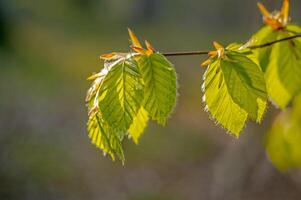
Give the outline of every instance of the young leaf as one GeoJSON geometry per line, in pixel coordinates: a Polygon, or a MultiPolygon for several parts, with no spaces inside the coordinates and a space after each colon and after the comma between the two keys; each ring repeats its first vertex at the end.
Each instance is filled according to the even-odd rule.
{"type": "Polygon", "coordinates": [[[149,114],[150,118],[157,121],[160,124],[164,125],[167,119],[175,106],[176,102],[177,92],[177,82],[176,73],[172,65],[162,54],[156,53],[148,55],[141,55],[138,59],[138,64],[144,83],[144,94],[145,96],[143,105],[145,109],[149,114]]]}
{"type": "Polygon", "coordinates": [[[246,56],[244,54],[232,51],[230,51],[226,54],[226,58],[221,60],[220,66],[224,76],[225,82],[227,86],[230,95],[235,103],[236,103],[248,113],[250,117],[258,122],[262,120],[263,115],[265,111],[267,98],[266,86],[265,84],[264,75],[258,66],[250,59],[246,56]]]}
{"type": "Polygon", "coordinates": [[[238,44],[230,44],[225,50],[221,51],[221,47],[217,48],[217,53],[211,52],[210,64],[204,76],[204,80],[203,89],[205,94],[204,96],[204,100],[206,104],[206,108],[219,123],[236,136],[238,136],[243,127],[248,116],[258,122],[261,121],[266,108],[267,96],[264,75],[257,64],[246,56],[250,54],[248,50],[237,48],[238,44]]]}
{"type": "MultiPolygon", "coordinates": [[[[265,48],[255,49],[254,52],[258,59],[261,67],[265,74],[265,78],[267,83],[267,87],[268,93],[274,103],[282,109],[286,107],[293,97],[301,91],[301,79],[299,78],[301,75],[301,39],[295,39],[293,40],[281,42],[265,48]]],[[[259,43],[263,43],[270,42],[277,39],[281,39],[295,34],[292,32],[297,32],[301,30],[298,26],[288,25],[285,30],[280,30],[274,31],[271,27],[267,26],[263,28],[260,32],[255,35],[252,40],[253,41],[252,45],[255,45],[259,43]]]]}
{"type": "Polygon", "coordinates": [[[118,132],[113,131],[108,125],[101,117],[99,113],[92,114],[89,118],[87,125],[88,135],[94,145],[103,150],[104,154],[108,154],[107,153],[111,156],[112,160],[115,160],[115,155],[116,155],[120,158],[123,163],[125,160],[121,142],[123,138],[122,139],[122,135],[118,135],[118,132]]]}
{"type": "Polygon", "coordinates": [[[282,112],[276,119],[271,129],[267,134],[265,139],[265,143],[266,149],[268,156],[275,167],[281,171],[286,171],[293,168],[300,168],[301,166],[301,122],[300,118],[295,118],[292,114],[295,108],[293,106],[292,110],[287,110],[282,112]]]}
{"type": "MultiPolygon", "coordinates": [[[[265,25],[267,26],[262,27],[258,32],[253,35],[250,41],[250,45],[258,45],[267,43],[276,40],[278,36],[278,31],[273,30],[273,28],[269,26],[265,25]]],[[[260,48],[253,50],[253,51],[255,58],[259,61],[259,65],[261,68],[263,72],[265,72],[270,61],[270,57],[271,51],[273,47],[271,46],[269,46],[264,48],[260,48]]]]}
{"type": "Polygon", "coordinates": [[[247,112],[235,103],[229,93],[220,64],[220,60],[217,59],[209,65],[204,75],[204,82],[202,88],[204,93],[203,100],[206,105],[206,110],[208,110],[214,119],[219,123],[232,134],[238,137],[245,124],[248,115],[247,112]]]}
{"type": "Polygon", "coordinates": [[[277,67],[278,63],[277,64],[277,59],[271,59],[269,66],[266,71],[265,74],[266,83],[267,87],[268,94],[271,100],[276,106],[282,108],[280,109],[284,109],[288,104],[291,100],[292,96],[289,93],[284,87],[281,81],[279,76],[277,67]]]}
{"type": "MultiPolygon", "coordinates": [[[[301,40],[299,39],[296,39],[285,42],[278,43],[274,45],[273,50],[271,54],[271,57],[277,59],[277,63],[278,73],[280,79],[283,84],[283,85],[287,90],[293,97],[297,95],[301,90],[301,40]]],[[[282,33],[285,37],[289,36],[294,35],[293,33],[282,33]]],[[[300,31],[301,33],[301,29],[299,29],[300,31]]],[[[289,25],[288,30],[290,27],[289,25]]]]}
{"type": "MultiPolygon", "coordinates": [[[[295,39],[288,41],[278,43],[268,47],[255,49],[254,52],[259,62],[262,69],[265,73],[265,78],[267,82],[267,87],[268,93],[274,103],[282,109],[286,107],[291,100],[301,89],[301,81],[299,77],[301,76],[301,64],[300,60],[301,50],[301,39],[295,39]]],[[[289,0],[284,0],[281,10],[269,13],[263,5],[259,3],[258,5],[264,16],[264,22],[266,25],[257,33],[252,37],[251,46],[270,42],[300,33],[301,28],[297,26],[289,24],[289,0]]]]}
{"type": "Polygon", "coordinates": [[[142,80],[140,74],[138,70],[137,63],[130,54],[126,56],[121,58],[107,66],[108,71],[105,77],[104,76],[103,82],[99,91],[100,95],[102,98],[99,102],[99,107],[103,116],[103,117],[110,127],[125,133],[129,128],[138,112],[142,104],[143,98],[143,85],[142,80]]]}
{"type": "Polygon", "coordinates": [[[133,140],[137,145],[138,143],[138,142],[143,132],[147,125],[148,121],[149,120],[147,111],[142,107],[141,107],[139,111],[135,117],[132,124],[129,129],[128,131],[129,135],[133,140]]]}

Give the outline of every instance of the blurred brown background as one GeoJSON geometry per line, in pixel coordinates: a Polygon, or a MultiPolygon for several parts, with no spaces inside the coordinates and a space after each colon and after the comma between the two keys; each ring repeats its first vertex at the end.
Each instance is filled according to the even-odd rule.
{"type": "MultiPolygon", "coordinates": [[[[166,127],[159,127],[151,122],[137,147],[129,140],[125,145],[126,162],[124,167],[120,162],[112,162],[90,143],[85,128],[87,117],[84,99],[90,83],[85,79],[91,74],[102,69],[98,55],[116,50],[127,51],[129,43],[126,28],[131,27],[139,36],[152,41],[153,45],[162,52],[211,49],[211,41],[216,40],[225,45],[233,41],[244,42],[261,26],[261,16],[256,6],[256,1],[226,0],[70,0],[0,0],[0,199],[7,200],[15,199],[30,200],[75,200],[79,199],[100,200],[196,200],[203,199],[210,200],[267,199],[280,200],[301,199],[301,171],[292,171],[283,174],[277,171],[267,159],[263,144],[263,138],[277,111],[271,105],[264,122],[261,126],[249,122],[239,141],[235,139],[209,119],[201,100],[201,81],[204,70],[199,67],[202,58],[197,56],[171,58],[178,74],[180,88],[177,106],[166,127]]],[[[296,23],[301,23],[301,1],[292,0],[292,17],[296,23]]],[[[281,6],[281,0],[265,0],[264,3],[272,10],[281,6]]]]}

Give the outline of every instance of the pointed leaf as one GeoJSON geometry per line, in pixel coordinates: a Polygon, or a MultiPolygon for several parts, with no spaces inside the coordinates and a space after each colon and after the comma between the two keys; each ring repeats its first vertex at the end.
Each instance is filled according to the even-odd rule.
{"type": "MultiPolygon", "coordinates": [[[[283,85],[287,90],[293,97],[297,95],[301,90],[301,40],[299,39],[295,39],[289,41],[278,43],[274,45],[273,50],[271,54],[271,57],[276,59],[279,78],[283,85]]],[[[295,34],[289,33],[291,34],[286,34],[285,37],[295,34]]]]}
{"type": "Polygon", "coordinates": [[[99,148],[105,153],[103,154],[108,154],[111,156],[112,160],[115,160],[115,155],[116,155],[120,158],[123,163],[124,161],[124,156],[122,146],[121,144],[122,138],[108,126],[108,124],[103,121],[99,115],[100,114],[93,114],[89,119],[87,124],[88,134],[89,138],[90,138],[92,143],[99,148]]]}
{"type": "Polygon", "coordinates": [[[233,51],[228,51],[226,54],[226,59],[222,59],[220,64],[227,87],[230,95],[235,103],[236,103],[248,113],[251,118],[259,122],[261,121],[266,107],[267,95],[265,82],[263,73],[257,65],[256,63],[255,63],[244,54],[233,51]]]}
{"type": "MultiPolygon", "coordinates": [[[[267,84],[267,90],[270,97],[272,101],[277,106],[283,109],[286,107],[293,97],[301,91],[301,79],[299,78],[301,75],[301,39],[295,39],[293,40],[281,42],[265,48],[255,49],[254,52],[259,62],[262,69],[265,73],[265,77],[267,84]]],[[[292,25],[288,25],[286,30],[274,30],[270,27],[266,26],[253,36],[252,41],[253,39],[252,45],[262,44],[293,35],[296,33],[301,32],[301,30],[298,26],[292,25]]]]}
{"type": "Polygon", "coordinates": [[[126,133],[126,132],[132,123],[140,108],[143,100],[143,85],[142,80],[140,74],[138,70],[137,63],[132,56],[128,55],[128,56],[121,58],[108,66],[108,72],[105,77],[101,86],[100,92],[100,96],[105,95],[99,103],[99,107],[103,116],[103,117],[112,128],[120,131],[126,133]]]}
{"type": "Polygon", "coordinates": [[[206,105],[206,110],[209,111],[213,118],[227,130],[232,134],[237,137],[241,134],[240,133],[244,126],[248,116],[247,112],[234,102],[230,94],[225,81],[224,75],[221,69],[220,59],[217,59],[211,63],[208,67],[204,75],[204,82],[202,88],[204,93],[203,100],[206,105]]]}
{"type": "Polygon", "coordinates": [[[148,56],[142,56],[138,59],[139,67],[140,71],[142,75],[145,87],[144,96],[145,94],[144,105],[144,109],[148,112],[151,119],[156,120],[160,124],[164,125],[167,119],[174,108],[176,103],[177,91],[177,85],[176,74],[172,64],[162,55],[158,53],[155,53],[148,56]]]}
{"type": "MultiPolygon", "coordinates": [[[[272,27],[265,25],[267,26],[262,27],[259,31],[252,36],[250,43],[250,45],[258,45],[270,42],[276,40],[278,36],[278,31],[274,31],[272,27]]],[[[260,66],[263,72],[265,72],[267,68],[267,66],[270,61],[270,55],[272,48],[272,46],[268,46],[270,47],[260,48],[253,50],[254,53],[256,58],[258,59],[260,66]]]]}
{"type": "Polygon", "coordinates": [[[132,124],[129,129],[128,132],[130,136],[137,145],[138,143],[138,142],[143,132],[147,125],[148,121],[149,120],[147,111],[142,107],[141,107],[139,111],[135,117],[132,124]]]}

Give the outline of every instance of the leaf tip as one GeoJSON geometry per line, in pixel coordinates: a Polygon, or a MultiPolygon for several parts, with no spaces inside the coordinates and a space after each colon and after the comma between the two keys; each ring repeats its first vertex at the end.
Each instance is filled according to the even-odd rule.
{"type": "Polygon", "coordinates": [[[129,28],[128,29],[128,33],[133,46],[135,46],[141,48],[142,48],[142,47],[141,43],[140,43],[138,38],[133,31],[129,28]]]}

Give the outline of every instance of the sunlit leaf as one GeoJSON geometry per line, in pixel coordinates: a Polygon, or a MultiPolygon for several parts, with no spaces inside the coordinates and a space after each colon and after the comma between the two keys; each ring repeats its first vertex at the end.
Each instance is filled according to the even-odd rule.
{"type": "Polygon", "coordinates": [[[138,142],[147,125],[148,121],[149,120],[147,111],[146,111],[142,106],[139,111],[135,117],[132,124],[129,129],[128,131],[130,136],[137,145],[138,143],[138,142]]]}
{"type": "MultiPolygon", "coordinates": [[[[293,97],[297,95],[301,90],[301,39],[296,39],[288,41],[279,43],[278,43],[274,45],[273,50],[271,54],[271,57],[277,59],[277,65],[279,77],[284,86],[293,97]]],[[[297,31],[301,33],[301,28],[296,26],[288,26],[287,28],[289,31],[291,27],[293,31],[297,31]]],[[[282,37],[287,37],[295,34],[293,33],[281,33],[285,36],[282,37]]]]}
{"type": "Polygon", "coordinates": [[[125,133],[129,128],[138,112],[142,104],[143,98],[143,85],[142,80],[140,74],[138,70],[137,63],[130,55],[119,59],[110,65],[108,67],[108,72],[104,78],[101,87],[99,91],[101,98],[103,94],[104,95],[103,99],[99,103],[99,107],[103,116],[103,117],[112,128],[119,130],[125,133]]]}
{"type": "MultiPolygon", "coordinates": [[[[273,30],[272,27],[268,26],[264,26],[256,33],[252,36],[250,43],[252,45],[258,45],[263,44],[276,40],[278,36],[278,32],[273,30]]],[[[263,72],[265,72],[270,61],[270,56],[273,46],[267,46],[269,47],[262,48],[258,48],[254,50],[253,51],[255,55],[255,56],[258,60],[263,72]]]]}
{"type": "Polygon", "coordinates": [[[253,61],[243,54],[237,52],[231,51],[226,54],[227,59],[221,59],[221,69],[230,95],[235,103],[236,103],[248,113],[250,118],[260,122],[262,118],[265,111],[267,98],[266,86],[265,84],[264,75],[258,66],[253,61]]]}
{"type": "Polygon", "coordinates": [[[206,110],[208,110],[213,118],[227,130],[232,134],[238,137],[245,124],[248,115],[247,112],[237,105],[232,99],[230,95],[226,84],[225,83],[224,76],[220,66],[220,60],[216,60],[208,66],[207,70],[204,75],[203,91],[204,93],[203,99],[206,105],[206,110]]]}
{"type": "Polygon", "coordinates": [[[145,87],[144,94],[145,95],[144,102],[144,109],[148,112],[151,119],[156,120],[160,124],[165,124],[167,119],[174,108],[176,103],[177,91],[177,85],[176,74],[172,64],[162,55],[158,53],[155,53],[148,56],[146,55],[142,56],[138,59],[139,67],[140,71],[142,75],[145,87]]]}
{"type": "Polygon", "coordinates": [[[104,59],[104,68],[98,73],[89,78],[94,81],[87,94],[86,100],[89,113],[88,130],[89,136],[95,145],[106,153],[110,154],[113,160],[116,154],[124,162],[124,157],[122,149],[122,140],[126,135],[129,128],[131,127],[130,132],[135,135],[133,137],[134,141],[137,141],[146,124],[147,120],[147,115],[145,119],[144,113],[139,112],[140,109],[143,102],[143,82],[137,66],[137,63],[131,55],[121,54],[122,53],[114,54],[116,53],[101,57],[104,59]],[[145,124],[137,124],[141,122],[145,124]]]}
{"type": "Polygon", "coordinates": [[[112,160],[115,160],[115,155],[116,155],[120,158],[123,163],[124,161],[124,155],[121,142],[123,138],[123,135],[111,129],[108,125],[101,117],[99,114],[95,114],[90,116],[87,124],[88,134],[89,138],[90,138],[92,143],[102,150],[104,154],[108,154],[111,156],[112,160]]]}
{"type": "Polygon", "coordinates": [[[264,76],[261,70],[257,64],[247,57],[248,51],[233,51],[237,45],[230,45],[221,57],[213,58],[204,76],[204,82],[203,87],[204,93],[204,100],[206,104],[206,108],[217,121],[220,124],[237,137],[244,126],[247,116],[259,122],[261,121],[266,108],[267,95],[264,76]]]}
{"type": "MultiPolygon", "coordinates": [[[[255,49],[254,52],[259,62],[262,69],[265,73],[265,77],[267,84],[267,90],[270,97],[273,103],[274,103],[279,107],[283,109],[286,107],[293,97],[297,95],[301,90],[301,79],[299,78],[301,75],[301,39],[293,39],[295,40],[286,41],[275,44],[268,47],[255,49]]],[[[289,25],[283,30],[273,30],[273,28],[269,26],[265,26],[257,33],[253,36],[251,41],[252,45],[262,44],[284,38],[295,34],[301,31],[300,27],[293,25],[289,25]]]]}

